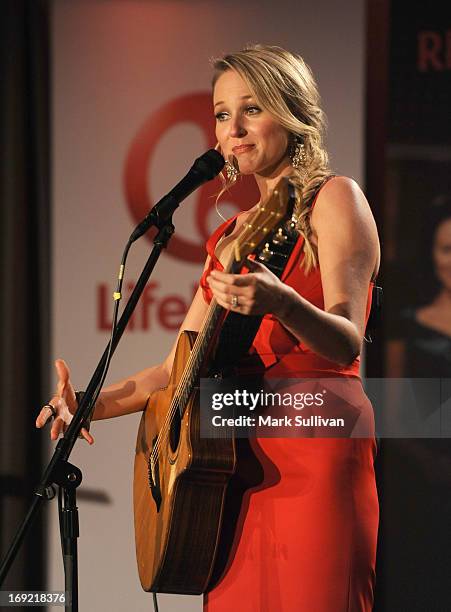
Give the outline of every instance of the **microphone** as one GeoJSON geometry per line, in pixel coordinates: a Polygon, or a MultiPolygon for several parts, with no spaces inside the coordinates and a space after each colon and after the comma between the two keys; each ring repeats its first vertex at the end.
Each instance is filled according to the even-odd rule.
{"type": "Polygon", "coordinates": [[[225,165],[225,161],[221,154],[214,149],[210,149],[200,157],[196,159],[191,168],[184,178],[166,195],[156,204],[152,208],[148,214],[137,226],[130,237],[129,242],[133,242],[139,238],[152,226],[161,229],[170,218],[181,202],[200,186],[204,183],[216,177],[225,165]]]}

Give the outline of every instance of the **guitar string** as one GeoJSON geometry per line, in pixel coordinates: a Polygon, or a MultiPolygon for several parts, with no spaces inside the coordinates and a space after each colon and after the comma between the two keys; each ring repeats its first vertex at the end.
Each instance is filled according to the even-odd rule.
{"type": "MultiPolygon", "coordinates": [[[[178,407],[178,401],[184,392],[177,392],[181,387],[183,388],[192,370],[193,361],[198,361],[198,357],[199,349],[196,350],[196,345],[203,345],[203,340],[206,335],[210,324],[217,311],[218,304],[215,298],[213,298],[202,325],[202,331],[196,339],[180,381],[164,423],[159,433],[150,457],[154,462],[158,458],[160,446],[168,428],[172,425],[172,421],[178,407]]],[[[233,263],[233,251],[229,258],[228,263],[224,269],[229,272],[233,263]]],[[[244,228],[249,230],[249,227],[244,228]]]]}
{"type": "MultiPolygon", "coordinates": [[[[186,389],[185,389],[175,395],[171,404],[171,408],[161,429],[154,448],[151,453],[151,459],[153,464],[158,457],[162,440],[171,424],[176,411],[181,403],[180,401],[186,393],[186,389]]],[[[194,346],[187,365],[186,371],[192,376],[192,361],[198,361],[200,352],[198,349],[196,352],[196,346],[194,346]]],[[[211,320],[216,311],[217,303],[214,303],[211,310],[206,318],[207,320],[211,320]]],[[[184,373],[178,387],[183,387],[186,385],[187,377],[184,373]]],[[[200,344],[202,345],[205,334],[204,334],[199,337],[200,344]]]]}
{"type": "MultiPolygon", "coordinates": [[[[178,407],[178,403],[181,398],[183,398],[184,392],[175,394],[173,399],[165,421],[161,429],[154,447],[151,453],[150,459],[155,463],[155,459],[158,459],[159,452],[162,441],[168,428],[172,424],[173,418],[178,407]]],[[[190,374],[184,374],[187,373],[192,372],[192,361],[198,361],[199,350],[196,351],[197,340],[199,340],[201,345],[206,334],[204,334],[200,334],[195,343],[181,380],[178,386],[178,389],[186,384],[187,379],[190,374]]],[[[216,311],[217,302],[215,301],[212,308],[207,314],[206,319],[209,323],[216,311]]],[[[261,225],[256,229],[248,240],[254,238],[256,233],[261,227],[261,225]]],[[[233,262],[233,257],[231,256],[231,262],[225,267],[229,270],[233,262]]],[[[249,225],[248,223],[245,229],[249,229],[249,225]]],[[[205,328],[203,323],[203,328],[208,330],[208,326],[205,328]]]]}
{"type": "MultiPolygon", "coordinates": [[[[202,344],[212,319],[216,313],[216,309],[218,306],[216,299],[213,298],[202,326],[202,331],[196,339],[192,350],[189,357],[177,390],[181,387],[183,388],[192,370],[192,362],[198,360],[199,348],[196,352],[196,345],[202,344]]],[[[176,391],[176,395],[174,395],[172,402],[165,421],[159,433],[150,457],[154,464],[158,458],[160,447],[164,436],[166,436],[166,430],[170,427],[177,408],[178,401],[183,394],[176,391]]],[[[234,257],[232,252],[225,268],[228,272],[232,266],[234,257]]],[[[247,240],[251,240],[262,226],[258,226],[251,236],[247,240]]],[[[246,224],[245,230],[249,230],[250,224],[246,224]]],[[[242,244],[246,241],[242,239],[242,244]]]]}
{"type": "MultiPolygon", "coordinates": [[[[158,460],[160,447],[163,441],[163,436],[166,436],[166,431],[171,425],[178,406],[178,401],[184,393],[180,393],[174,395],[170,408],[150,455],[151,462],[155,465],[157,458],[158,460]]],[[[199,351],[196,352],[196,346],[201,337],[203,338],[206,334],[206,331],[197,337],[181,379],[177,388],[176,393],[179,388],[185,385],[192,367],[192,361],[197,360],[199,351]]],[[[214,298],[214,303],[210,307],[205,318],[209,324],[216,311],[217,303],[214,298]]],[[[263,224],[258,226],[247,240],[251,240],[261,228],[263,224]]],[[[232,252],[226,269],[229,270],[233,262],[233,252],[232,252]]],[[[249,223],[244,227],[247,231],[249,228],[254,229],[253,224],[249,223]]],[[[259,208],[259,212],[266,210],[266,206],[259,208]]],[[[203,330],[209,329],[203,323],[203,330]]],[[[279,195],[279,203],[282,199],[279,195]]],[[[242,239],[242,244],[246,241],[242,239]]],[[[239,236],[236,240],[238,242],[239,236]]],[[[270,217],[265,221],[267,222],[270,217]]],[[[279,217],[283,215],[279,214],[279,217]]]]}
{"type": "MultiPolygon", "coordinates": [[[[213,298],[202,325],[202,331],[196,339],[181,378],[177,387],[176,392],[171,402],[169,411],[157,437],[154,447],[151,452],[150,458],[155,463],[158,458],[160,448],[167,431],[171,425],[179,404],[179,400],[183,397],[184,392],[179,390],[184,388],[193,369],[193,362],[198,362],[198,356],[200,352],[198,347],[204,343],[204,339],[206,335],[212,320],[217,312],[218,304],[215,298],[213,298]]],[[[226,269],[230,268],[227,265],[226,269]]]]}
{"type": "MultiPolygon", "coordinates": [[[[213,297],[212,303],[206,315],[202,328],[205,333],[200,333],[194,344],[187,363],[178,386],[167,415],[150,455],[150,458],[154,465],[159,457],[159,453],[160,447],[163,441],[163,436],[166,436],[166,431],[171,425],[178,406],[178,400],[183,397],[183,393],[176,393],[179,389],[184,387],[188,379],[190,371],[192,371],[192,361],[198,360],[199,348],[196,352],[196,345],[204,341],[200,342],[200,337],[204,338],[210,322],[216,312],[217,302],[213,297]]],[[[247,241],[251,241],[261,229],[265,221],[254,229],[254,223],[246,223],[245,230],[253,229],[253,231],[247,241]]],[[[233,263],[233,249],[228,264],[225,269],[228,271],[231,267],[233,263]]],[[[263,205],[265,206],[259,208],[258,213],[265,211],[268,204],[263,205]]],[[[279,194],[279,204],[282,198],[279,194]]],[[[242,239],[242,245],[247,240],[242,239]]],[[[270,219],[270,215],[266,220],[266,222],[270,219]]],[[[235,240],[239,241],[240,237],[235,240]]]]}

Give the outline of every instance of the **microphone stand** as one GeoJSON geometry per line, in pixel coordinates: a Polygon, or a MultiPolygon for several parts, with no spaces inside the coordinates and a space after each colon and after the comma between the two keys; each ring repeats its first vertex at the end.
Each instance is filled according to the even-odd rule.
{"type": "MultiPolygon", "coordinates": [[[[71,422],[64,435],[58,442],[53,455],[46,469],[27,514],[19,528],[7,553],[0,567],[0,587],[4,581],[31,524],[44,499],[49,500],[55,496],[55,484],[59,486],[64,499],[64,509],[59,521],[63,545],[63,556],[65,579],[65,589],[68,595],[66,606],[70,612],[78,612],[78,573],[77,540],[79,533],[78,510],[76,504],[76,490],[82,480],[82,471],[76,466],[71,464],[68,460],[84,422],[92,411],[91,402],[101,380],[108,354],[109,344],[105,350],[95,370],[71,422]]],[[[111,356],[113,354],[151,274],[163,250],[167,245],[175,230],[172,220],[172,210],[153,223],[160,229],[154,240],[154,246],[112,336],[111,356]]],[[[137,238],[136,231],[131,236],[130,243],[137,238]]]]}

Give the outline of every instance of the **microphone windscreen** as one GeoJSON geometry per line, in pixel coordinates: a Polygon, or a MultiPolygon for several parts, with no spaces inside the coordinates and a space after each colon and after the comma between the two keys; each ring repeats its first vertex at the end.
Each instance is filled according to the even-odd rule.
{"type": "Polygon", "coordinates": [[[210,149],[200,157],[196,159],[192,167],[203,176],[205,180],[210,180],[217,176],[223,168],[225,164],[225,161],[222,155],[214,149],[210,149]]]}

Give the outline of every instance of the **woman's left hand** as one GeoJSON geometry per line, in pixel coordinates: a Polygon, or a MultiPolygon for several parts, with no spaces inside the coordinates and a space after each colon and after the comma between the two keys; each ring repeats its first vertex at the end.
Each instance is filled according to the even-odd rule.
{"type": "Polygon", "coordinates": [[[264,315],[270,313],[277,317],[281,314],[282,310],[286,308],[289,288],[283,283],[264,265],[256,261],[248,259],[245,264],[251,272],[244,274],[231,274],[215,270],[208,276],[207,280],[214,296],[219,304],[226,309],[246,315],[264,315]]]}

